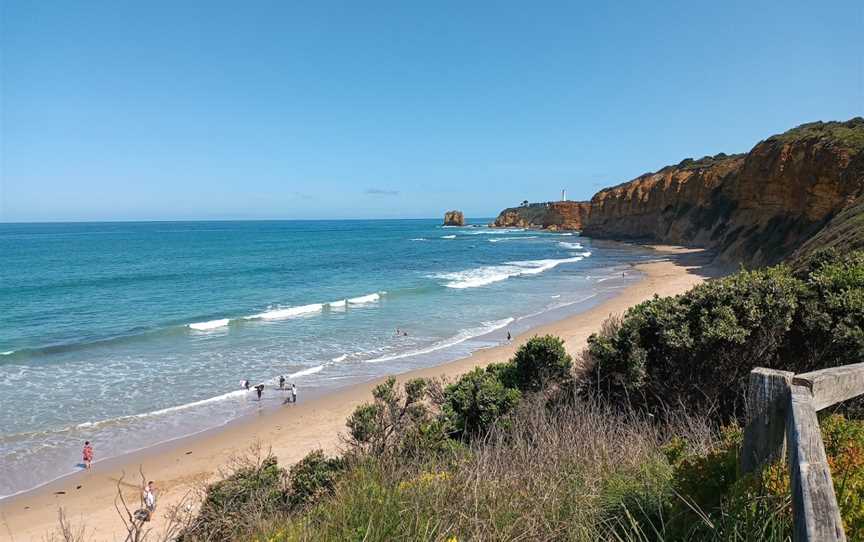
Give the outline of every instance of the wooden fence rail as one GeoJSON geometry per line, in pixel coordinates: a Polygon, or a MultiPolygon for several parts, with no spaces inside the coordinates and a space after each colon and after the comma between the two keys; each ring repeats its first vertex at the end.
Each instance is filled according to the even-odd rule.
{"type": "Polygon", "coordinates": [[[790,470],[794,526],[793,539],[797,542],[833,542],[846,540],[817,416],[818,411],[844,401],[864,394],[864,363],[861,363],[795,375],[789,372],[758,368],[751,371],[747,398],[749,422],[745,429],[740,464],[742,472],[752,472],[769,462],[787,458],[790,470]]]}

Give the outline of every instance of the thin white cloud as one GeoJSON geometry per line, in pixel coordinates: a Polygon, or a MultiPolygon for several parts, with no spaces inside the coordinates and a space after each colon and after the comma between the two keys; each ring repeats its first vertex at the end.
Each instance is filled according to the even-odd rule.
{"type": "Polygon", "coordinates": [[[391,190],[376,188],[367,188],[365,191],[366,194],[371,195],[395,196],[399,195],[399,191],[395,190],[391,190]]]}

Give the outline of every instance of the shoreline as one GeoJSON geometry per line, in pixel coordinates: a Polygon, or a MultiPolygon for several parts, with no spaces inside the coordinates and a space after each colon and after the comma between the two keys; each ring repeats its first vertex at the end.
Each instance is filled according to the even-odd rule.
{"type": "MultiPolygon", "coordinates": [[[[113,505],[119,486],[127,499],[137,502],[140,485],[139,468],[156,483],[159,494],[159,510],[151,526],[157,532],[163,527],[166,511],[196,488],[215,478],[232,457],[247,452],[256,441],[277,456],[282,465],[290,465],[318,447],[332,454],[337,450],[346,419],[358,404],[371,400],[371,389],[388,377],[383,377],[337,389],[324,395],[280,408],[263,408],[258,412],[215,427],[95,463],[93,471],[66,475],[30,490],[0,500],[0,541],[41,540],[57,527],[58,508],[63,507],[67,517],[75,526],[85,526],[88,540],[112,540],[126,533],[113,505]],[[119,482],[122,472],[127,476],[119,482]]],[[[418,377],[455,377],[475,367],[510,358],[520,344],[536,334],[554,334],[564,339],[568,353],[579,354],[589,335],[598,330],[603,320],[657,294],[662,296],[680,293],[708,278],[724,274],[723,270],[709,265],[710,258],[703,250],[653,245],[658,254],[656,260],[634,265],[643,275],[639,281],[627,286],[613,297],[585,311],[534,327],[516,336],[511,343],[478,350],[467,357],[435,366],[394,375],[399,380],[418,377]]]]}

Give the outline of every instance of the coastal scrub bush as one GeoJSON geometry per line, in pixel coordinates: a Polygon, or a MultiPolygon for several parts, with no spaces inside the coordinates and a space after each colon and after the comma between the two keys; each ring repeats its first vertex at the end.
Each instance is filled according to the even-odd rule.
{"type": "Polygon", "coordinates": [[[519,390],[505,386],[499,376],[503,367],[498,365],[489,371],[479,367],[463,375],[455,382],[446,387],[444,393],[443,414],[456,438],[476,436],[489,430],[494,423],[511,412],[518,403],[521,397],[519,390]]]}
{"type": "Polygon", "coordinates": [[[805,278],[806,288],[801,297],[801,309],[798,313],[791,338],[791,349],[806,365],[805,370],[813,370],[829,366],[856,363],[864,359],[864,252],[855,252],[843,255],[832,249],[815,253],[809,261],[805,278]]]}
{"type": "Polygon", "coordinates": [[[289,504],[293,507],[303,506],[315,501],[322,496],[332,492],[339,477],[345,469],[345,461],[341,458],[328,458],[320,448],[309,453],[300,461],[291,467],[289,474],[288,495],[289,504]]]}
{"type": "Polygon", "coordinates": [[[285,470],[279,466],[276,458],[272,455],[262,456],[257,452],[254,457],[237,459],[232,472],[226,478],[208,485],[198,514],[176,539],[180,542],[204,540],[233,540],[251,531],[263,521],[285,514],[288,510],[288,495],[285,470]]]}
{"type": "Polygon", "coordinates": [[[742,441],[742,431],[736,426],[727,426],[721,432],[721,438],[713,449],[703,454],[683,454],[673,464],[675,468],[675,490],[682,495],[686,495],[689,501],[704,511],[713,511],[720,507],[721,499],[738,479],[738,456],[742,441]]]}
{"type": "Polygon", "coordinates": [[[609,397],[617,403],[648,408],[656,412],[679,405],[692,409],[717,409],[720,419],[725,420],[742,411],[742,387],[750,370],[757,365],[784,368],[780,355],[788,341],[788,332],[794,321],[803,285],[784,265],[757,271],[742,271],[728,277],[704,283],[681,295],[663,298],[657,297],[629,309],[618,324],[605,327],[602,333],[591,335],[585,357],[591,368],[586,384],[591,391],[609,397]]]}
{"type": "Polygon", "coordinates": [[[515,367],[515,375],[519,389],[525,391],[536,392],[551,384],[561,383],[569,378],[572,365],[572,357],[567,353],[562,339],[551,335],[531,337],[526,343],[519,347],[513,359],[515,367]]]}
{"type": "MultiPolygon", "coordinates": [[[[652,299],[629,309],[622,318],[607,321],[600,333],[590,336],[584,359],[591,369],[583,387],[591,393],[599,394],[620,405],[648,408],[655,413],[680,406],[691,409],[715,409],[719,422],[743,413],[744,386],[749,372],[757,366],[800,372],[859,362],[864,356],[864,252],[839,253],[833,250],[814,252],[800,271],[794,273],[784,265],[753,271],[744,271],[702,284],[679,296],[652,299]]],[[[849,407],[861,410],[861,400],[849,407]]]]}
{"type": "Polygon", "coordinates": [[[438,421],[434,417],[427,398],[430,382],[421,378],[413,379],[404,383],[402,392],[397,388],[395,378],[391,377],[381,384],[375,387],[373,391],[374,402],[358,406],[346,422],[349,432],[348,444],[354,451],[377,456],[407,452],[421,441],[431,444],[430,439],[442,439],[446,436],[438,421]]]}
{"type": "Polygon", "coordinates": [[[847,535],[850,540],[864,540],[864,420],[850,420],[839,414],[832,414],[819,421],[837,498],[847,535]]]}

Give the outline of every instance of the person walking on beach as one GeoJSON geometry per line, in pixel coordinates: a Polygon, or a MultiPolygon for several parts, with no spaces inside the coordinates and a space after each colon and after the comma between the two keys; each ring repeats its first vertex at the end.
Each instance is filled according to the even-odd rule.
{"type": "Polygon", "coordinates": [[[280,375],[279,382],[279,389],[282,390],[284,389],[285,382],[286,380],[284,376],[285,375],[280,375]]]}
{"type": "Polygon", "coordinates": [[[291,387],[291,391],[292,403],[296,403],[297,401],[297,390],[296,385],[292,383],[291,387]]]}
{"type": "Polygon", "coordinates": [[[260,384],[255,386],[255,388],[257,395],[258,400],[260,401],[262,397],[262,393],[264,389],[264,384],[260,384]]]}
{"type": "Polygon", "coordinates": [[[94,451],[92,446],[89,441],[85,441],[84,448],[83,446],[82,456],[85,467],[85,469],[90,470],[94,456],[94,451]]]}
{"type": "Polygon", "coordinates": [[[507,334],[507,340],[509,343],[512,339],[512,337],[510,332],[508,329],[507,334]]]}
{"type": "Polygon", "coordinates": [[[156,497],[154,485],[154,481],[149,481],[144,489],[143,498],[145,507],[149,513],[150,517],[155,512],[156,506],[156,497]]]}

